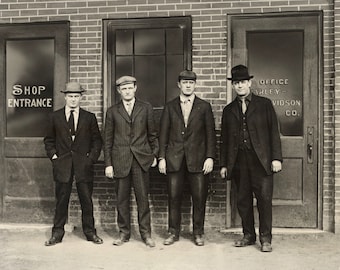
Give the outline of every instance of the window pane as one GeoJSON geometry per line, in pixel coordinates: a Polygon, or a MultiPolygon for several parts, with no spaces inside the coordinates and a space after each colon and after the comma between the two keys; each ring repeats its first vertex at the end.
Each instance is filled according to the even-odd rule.
{"type": "Polygon", "coordinates": [[[165,84],[164,86],[165,78],[165,60],[164,56],[136,56],[135,61],[135,74],[137,81],[137,86],[138,86],[136,95],[142,99],[151,103],[155,107],[160,107],[164,106],[165,94],[165,84]]]}
{"type": "Polygon", "coordinates": [[[133,76],[133,57],[131,56],[118,56],[120,57],[116,57],[116,68],[115,66],[116,72],[115,71],[116,76],[116,80],[117,79],[122,76],[129,75],[133,76]]]}
{"type": "Polygon", "coordinates": [[[138,55],[154,55],[165,54],[165,43],[164,30],[162,29],[143,29],[141,30],[135,30],[135,54],[138,55]]]}
{"type": "Polygon", "coordinates": [[[132,55],[133,53],[133,31],[131,30],[117,30],[116,33],[116,54],[119,55],[132,55]]]}
{"type": "Polygon", "coordinates": [[[177,55],[179,56],[172,55],[174,56],[167,56],[167,82],[166,97],[166,101],[169,101],[178,96],[179,92],[178,85],[177,87],[178,76],[180,72],[184,69],[183,66],[183,55],[177,55]]]}
{"type": "Polygon", "coordinates": [[[252,86],[255,93],[268,97],[272,100],[280,122],[280,131],[283,135],[290,136],[303,136],[303,73],[303,31],[288,31],[286,32],[249,32],[247,35],[249,69],[252,70],[254,77],[252,86]]]}
{"type": "Polygon", "coordinates": [[[180,29],[167,29],[166,32],[166,46],[167,54],[182,54],[183,52],[183,31],[180,29]]]}
{"type": "Polygon", "coordinates": [[[6,73],[7,125],[7,137],[40,137],[45,135],[45,125],[48,113],[53,111],[54,73],[54,57],[55,48],[53,39],[39,39],[35,40],[14,40],[6,42],[6,73]]]}

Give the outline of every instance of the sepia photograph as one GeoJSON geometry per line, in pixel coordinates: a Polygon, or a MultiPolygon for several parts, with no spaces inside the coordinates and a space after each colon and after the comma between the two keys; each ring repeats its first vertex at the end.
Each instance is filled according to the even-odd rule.
{"type": "Polygon", "coordinates": [[[340,270],[340,93],[338,53],[340,9],[340,0],[0,0],[0,107],[2,111],[0,125],[0,270],[136,270],[340,270]]]}

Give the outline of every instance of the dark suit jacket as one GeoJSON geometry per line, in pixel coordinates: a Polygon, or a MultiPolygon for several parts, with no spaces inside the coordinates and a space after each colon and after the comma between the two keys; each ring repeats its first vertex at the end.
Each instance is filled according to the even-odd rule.
{"type": "Polygon", "coordinates": [[[167,103],[162,114],[160,129],[160,136],[159,140],[160,144],[160,150],[159,157],[166,158],[167,168],[167,172],[177,172],[180,168],[184,157],[185,157],[189,172],[202,172],[204,161],[208,158],[215,158],[216,154],[216,139],[214,118],[210,104],[196,96],[189,116],[187,128],[186,129],[180,103],[180,98],[178,97],[167,103]]]}
{"type": "MultiPolygon", "coordinates": [[[[250,139],[253,147],[263,167],[268,175],[272,174],[271,167],[271,162],[274,160],[278,160],[282,161],[281,143],[277,117],[271,101],[268,98],[262,97],[252,94],[252,98],[247,109],[247,119],[246,117],[250,139]]],[[[228,179],[231,179],[239,147],[240,129],[241,122],[239,105],[236,99],[225,107],[223,111],[221,131],[221,158],[221,167],[227,167],[228,179]]]]}
{"type": "Polygon", "coordinates": [[[159,148],[157,134],[154,121],[153,110],[151,104],[136,99],[131,117],[129,116],[124,107],[123,102],[114,105],[107,110],[105,123],[104,138],[104,157],[106,166],[113,166],[115,178],[121,178],[126,177],[129,173],[131,168],[133,157],[135,157],[141,167],[144,171],[148,171],[155,157],[157,157],[159,148]]]}
{"type": "Polygon", "coordinates": [[[93,181],[93,163],[95,163],[99,157],[102,145],[102,140],[98,125],[97,120],[94,114],[82,109],[79,110],[79,116],[75,139],[73,142],[70,133],[65,114],[65,107],[59,110],[54,112],[50,115],[50,119],[46,135],[44,139],[45,147],[48,156],[51,160],[55,153],[59,158],[52,160],[54,180],[61,182],[69,182],[71,175],[72,166],[73,164],[75,178],[77,182],[88,182],[93,181]]]}

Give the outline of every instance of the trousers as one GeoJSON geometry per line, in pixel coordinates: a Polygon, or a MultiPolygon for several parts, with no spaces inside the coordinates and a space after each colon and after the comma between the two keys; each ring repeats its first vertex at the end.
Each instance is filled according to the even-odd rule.
{"type": "Polygon", "coordinates": [[[130,172],[128,176],[124,178],[117,178],[116,192],[117,196],[117,208],[118,216],[117,221],[119,229],[120,234],[124,234],[125,236],[130,237],[131,232],[130,217],[130,203],[131,187],[133,186],[134,191],[136,199],[138,213],[138,217],[139,229],[141,236],[144,240],[151,236],[151,221],[149,203],[148,197],[149,191],[149,173],[144,171],[140,166],[136,159],[134,157],[132,164],[130,172]]]}
{"type": "Polygon", "coordinates": [[[267,175],[256,154],[253,149],[239,149],[235,167],[233,173],[233,178],[235,182],[237,191],[237,208],[242,221],[243,232],[245,236],[255,240],[256,238],[254,219],[254,213],[253,196],[255,195],[259,217],[259,235],[261,243],[264,242],[271,242],[272,238],[272,207],[273,185],[273,175],[267,175]]]}
{"type": "MultiPolygon", "coordinates": [[[[56,210],[55,208],[54,224],[52,230],[52,234],[58,238],[62,239],[65,233],[64,226],[67,222],[69,201],[72,189],[73,179],[73,175],[69,182],[65,183],[55,181],[56,210]]],[[[76,186],[82,212],[82,227],[83,231],[86,236],[90,236],[96,233],[94,222],[93,209],[92,192],[93,194],[93,182],[77,182],[76,186]]]]}
{"type": "Polygon", "coordinates": [[[180,231],[181,221],[181,213],[182,199],[185,181],[189,181],[190,190],[192,199],[192,205],[193,209],[192,213],[193,233],[195,235],[200,235],[204,234],[204,223],[205,215],[206,203],[208,192],[208,182],[209,180],[207,176],[200,172],[198,173],[194,173],[188,172],[186,163],[184,158],[183,162],[179,171],[177,172],[168,172],[168,194],[169,216],[169,232],[178,236],[180,231]]]}

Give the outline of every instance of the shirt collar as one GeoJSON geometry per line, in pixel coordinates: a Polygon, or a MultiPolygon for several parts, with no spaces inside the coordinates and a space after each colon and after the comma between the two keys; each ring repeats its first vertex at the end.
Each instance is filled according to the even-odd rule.
{"type": "MultiPolygon", "coordinates": [[[[248,96],[245,97],[245,100],[249,102],[251,101],[252,97],[252,93],[250,92],[248,96]]],[[[241,99],[239,96],[237,97],[240,102],[241,100],[241,99]]]]}
{"type": "Polygon", "coordinates": [[[71,110],[74,110],[75,113],[79,113],[80,108],[79,107],[73,108],[71,108],[67,106],[65,106],[65,110],[66,114],[69,114],[71,110]]]}
{"type": "Polygon", "coordinates": [[[181,94],[180,95],[180,99],[181,103],[183,103],[189,100],[190,102],[191,100],[192,104],[195,98],[195,94],[194,93],[188,97],[181,94]]]}
{"type": "Polygon", "coordinates": [[[131,105],[134,105],[135,103],[136,98],[133,98],[133,99],[129,101],[123,100],[123,104],[126,105],[127,105],[131,103],[131,105]]]}

